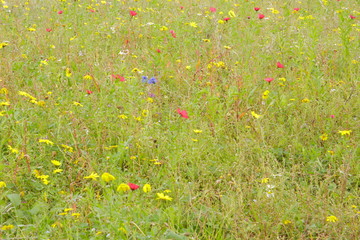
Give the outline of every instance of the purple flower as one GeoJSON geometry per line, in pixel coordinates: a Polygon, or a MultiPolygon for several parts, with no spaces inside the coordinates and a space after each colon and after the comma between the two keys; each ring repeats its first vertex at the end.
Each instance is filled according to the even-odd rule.
{"type": "Polygon", "coordinates": [[[157,81],[155,77],[153,77],[148,80],[148,84],[155,84],[157,81]]]}
{"type": "Polygon", "coordinates": [[[143,83],[147,83],[148,79],[148,77],[146,76],[142,76],[142,81],[143,83]]]}

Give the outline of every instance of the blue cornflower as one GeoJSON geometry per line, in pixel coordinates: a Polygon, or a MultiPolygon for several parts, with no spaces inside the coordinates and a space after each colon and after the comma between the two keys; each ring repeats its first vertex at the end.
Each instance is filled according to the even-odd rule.
{"type": "Polygon", "coordinates": [[[155,77],[153,77],[148,80],[148,84],[155,84],[157,81],[155,77]]]}
{"type": "Polygon", "coordinates": [[[147,83],[148,79],[148,77],[146,76],[142,76],[142,81],[143,83],[147,83]]]}

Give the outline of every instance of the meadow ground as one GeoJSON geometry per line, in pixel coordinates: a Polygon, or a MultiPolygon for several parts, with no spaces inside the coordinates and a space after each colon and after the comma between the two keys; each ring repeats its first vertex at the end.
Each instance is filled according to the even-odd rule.
{"type": "Polygon", "coordinates": [[[0,238],[8,239],[356,239],[360,234],[360,184],[359,143],[360,7],[359,0],[248,1],[244,0],[183,1],[171,0],[103,0],[0,0],[0,238]]]}

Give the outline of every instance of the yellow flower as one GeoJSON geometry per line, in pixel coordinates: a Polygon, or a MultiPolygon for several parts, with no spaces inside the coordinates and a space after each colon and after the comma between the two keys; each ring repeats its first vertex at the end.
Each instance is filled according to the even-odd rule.
{"type": "Polygon", "coordinates": [[[263,99],[267,99],[270,92],[271,91],[267,90],[265,92],[264,90],[262,97],[263,99]]]}
{"type": "Polygon", "coordinates": [[[202,130],[196,129],[194,129],[193,132],[196,133],[202,133],[202,130]]]}
{"type": "Polygon", "coordinates": [[[339,219],[335,216],[331,215],[332,216],[328,216],[326,219],[327,222],[337,222],[338,220],[339,219]]]}
{"type": "Polygon", "coordinates": [[[257,114],[253,111],[251,111],[251,115],[255,118],[257,119],[263,116],[258,114],[257,114]]]}
{"type": "Polygon", "coordinates": [[[80,213],[72,213],[71,216],[78,217],[80,216],[80,213]]]}
{"type": "Polygon", "coordinates": [[[268,178],[263,178],[262,180],[261,178],[261,183],[267,183],[271,180],[268,178]]]}
{"type": "Polygon", "coordinates": [[[71,77],[72,75],[71,69],[70,68],[66,68],[65,73],[66,73],[66,77],[71,77]]]}
{"type": "Polygon", "coordinates": [[[229,46],[224,46],[225,49],[229,50],[233,49],[229,46]]]}
{"type": "Polygon", "coordinates": [[[122,114],[118,116],[119,118],[123,119],[127,119],[128,117],[126,115],[122,114]]]}
{"type": "Polygon", "coordinates": [[[321,135],[320,138],[322,141],[326,141],[328,139],[328,135],[329,134],[325,133],[321,135]]]}
{"type": "Polygon", "coordinates": [[[80,103],[75,101],[74,100],[73,105],[82,107],[84,106],[80,103]]]}
{"type": "Polygon", "coordinates": [[[57,169],[53,170],[53,173],[59,173],[63,171],[63,169],[57,169]]]}
{"type": "Polygon", "coordinates": [[[169,29],[165,26],[162,26],[160,29],[160,31],[167,31],[169,29]]]}
{"type": "Polygon", "coordinates": [[[192,22],[188,23],[188,25],[195,28],[198,27],[196,22],[192,22]]]}
{"type": "Polygon", "coordinates": [[[136,68],[134,68],[130,71],[133,72],[141,72],[140,69],[136,68]]]}
{"type": "Polygon", "coordinates": [[[41,143],[46,143],[48,145],[53,145],[55,144],[51,141],[47,139],[39,139],[38,142],[41,143]]]}
{"type": "Polygon", "coordinates": [[[228,14],[230,17],[235,18],[236,16],[235,12],[232,10],[231,9],[228,13],[228,14]]]}
{"type": "Polygon", "coordinates": [[[4,181],[0,181],[0,188],[5,188],[7,186],[5,182],[4,181]]]}
{"type": "Polygon", "coordinates": [[[285,225],[291,224],[293,222],[289,220],[284,220],[283,223],[285,225]]]}
{"type": "Polygon", "coordinates": [[[93,77],[91,75],[87,74],[88,75],[84,75],[83,78],[85,80],[93,80],[93,77]]]}
{"type": "Polygon", "coordinates": [[[131,190],[130,186],[128,184],[122,183],[117,187],[117,191],[120,192],[126,192],[131,190]]]}
{"type": "Polygon", "coordinates": [[[1,42],[3,43],[0,43],[0,49],[5,47],[9,45],[9,44],[5,42],[1,42]]]}
{"type": "Polygon", "coordinates": [[[60,166],[61,164],[62,163],[56,160],[51,160],[51,163],[56,166],[60,166]]]}
{"type": "Polygon", "coordinates": [[[303,103],[307,103],[311,101],[307,98],[305,98],[300,101],[303,103]]]}
{"type": "Polygon", "coordinates": [[[73,148],[69,146],[62,144],[61,147],[63,147],[65,151],[72,152],[73,152],[73,148]]]}
{"type": "Polygon", "coordinates": [[[14,228],[14,225],[10,225],[12,224],[8,225],[5,225],[0,228],[2,231],[10,230],[14,228]]]}
{"type": "Polygon", "coordinates": [[[91,174],[85,177],[84,178],[84,179],[88,179],[97,180],[98,177],[99,179],[99,175],[97,173],[93,172],[91,174]]]}
{"type": "Polygon", "coordinates": [[[212,40],[208,39],[202,39],[203,42],[210,42],[212,40]]]}
{"type": "Polygon", "coordinates": [[[150,192],[151,190],[151,185],[149,184],[145,184],[143,187],[143,191],[146,193],[150,192]]]}
{"type": "Polygon", "coordinates": [[[11,145],[7,145],[8,149],[12,152],[10,153],[18,154],[19,152],[19,150],[10,146],[11,145]]]}
{"type": "Polygon", "coordinates": [[[337,132],[340,133],[342,135],[350,135],[352,131],[353,130],[343,130],[341,131],[341,130],[337,132]]]}
{"type": "Polygon", "coordinates": [[[10,102],[6,101],[7,102],[0,102],[0,106],[10,106],[10,102]]]}
{"type": "Polygon", "coordinates": [[[115,180],[116,178],[112,175],[106,172],[104,173],[103,173],[101,177],[103,181],[108,182],[115,180]]]}
{"type": "Polygon", "coordinates": [[[157,193],[157,200],[161,200],[172,201],[172,198],[170,196],[166,195],[163,193],[157,193]]]}

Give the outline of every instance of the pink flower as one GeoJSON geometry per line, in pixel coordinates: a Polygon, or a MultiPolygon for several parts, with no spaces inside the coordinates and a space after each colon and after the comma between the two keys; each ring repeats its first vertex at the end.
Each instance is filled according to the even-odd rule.
{"type": "Polygon", "coordinates": [[[61,10],[56,13],[61,14],[64,12],[61,10]]]}
{"type": "Polygon", "coordinates": [[[269,83],[273,81],[275,79],[273,78],[265,78],[265,81],[269,82],[269,83]]]}
{"type": "Polygon", "coordinates": [[[135,11],[129,11],[130,16],[134,17],[135,16],[137,15],[137,12],[135,11]]]}
{"type": "Polygon", "coordinates": [[[299,9],[301,8],[295,8],[292,10],[297,11],[301,10],[299,9]]]}
{"type": "Polygon", "coordinates": [[[330,118],[335,118],[335,115],[330,115],[330,118]]]}
{"type": "Polygon", "coordinates": [[[255,7],[254,9],[255,11],[259,11],[261,9],[259,7],[255,7]]]}
{"type": "Polygon", "coordinates": [[[90,90],[86,90],[87,94],[89,95],[93,93],[94,92],[90,90]]]}
{"type": "Polygon", "coordinates": [[[161,53],[161,50],[160,49],[156,49],[156,52],[161,53]]]}
{"type": "Polygon", "coordinates": [[[355,19],[356,17],[352,15],[348,16],[352,19],[355,19]]]}
{"type": "Polygon", "coordinates": [[[262,14],[258,14],[258,18],[261,19],[262,19],[266,16],[262,14]]]}
{"type": "Polygon", "coordinates": [[[177,109],[177,111],[180,115],[181,117],[185,118],[189,118],[188,114],[186,110],[183,110],[177,109]]]}
{"type": "Polygon", "coordinates": [[[284,65],[279,62],[277,62],[277,68],[284,68],[284,65]]]}
{"type": "Polygon", "coordinates": [[[211,7],[208,9],[212,12],[216,12],[216,8],[212,7],[211,7]]]}
{"type": "Polygon", "coordinates": [[[126,81],[126,79],[122,76],[118,74],[112,74],[112,76],[111,74],[112,78],[117,79],[122,82],[126,81]]]}
{"type": "Polygon", "coordinates": [[[222,19],[227,22],[228,21],[232,18],[227,17],[222,19]]]}
{"type": "Polygon", "coordinates": [[[128,183],[128,187],[129,186],[131,190],[135,190],[139,188],[139,185],[134,184],[132,183],[128,183]]]}
{"type": "Polygon", "coordinates": [[[46,28],[47,33],[48,32],[51,32],[53,30],[50,28],[46,28]]]}
{"type": "Polygon", "coordinates": [[[174,30],[170,30],[170,32],[173,38],[176,38],[176,34],[174,30]]]}

